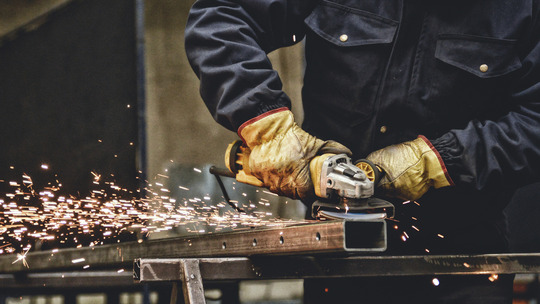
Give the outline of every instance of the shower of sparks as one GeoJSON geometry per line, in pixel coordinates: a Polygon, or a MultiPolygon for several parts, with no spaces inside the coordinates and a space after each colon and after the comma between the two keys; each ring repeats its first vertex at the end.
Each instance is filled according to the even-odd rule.
{"type": "Polygon", "coordinates": [[[17,259],[11,264],[14,264],[18,262],[18,261],[22,261],[23,266],[26,266],[24,267],[29,268],[29,266],[26,260],[26,256],[31,247],[32,246],[28,246],[24,252],[25,253],[19,254],[17,254],[17,259]]]}
{"type": "Polygon", "coordinates": [[[488,279],[490,280],[488,281],[494,282],[498,280],[498,275],[496,274],[492,274],[488,279]]]}
{"type": "Polygon", "coordinates": [[[72,262],[73,264],[80,263],[85,261],[85,258],[78,258],[80,259],[76,259],[72,260],[72,262]]]}
{"type": "MultiPolygon", "coordinates": [[[[243,208],[246,212],[238,213],[227,204],[222,196],[216,197],[206,194],[195,197],[176,198],[171,196],[186,196],[190,194],[188,187],[175,185],[171,190],[167,188],[168,176],[160,174],[152,183],[146,181],[144,187],[136,191],[126,189],[98,173],[91,172],[93,178],[91,192],[86,196],[63,195],[62,184],[56,179],[39,190],[29,175],[23,173],[19,179],[0,179],[0,188],[7,191],[0,193],[0,254],[18,253],[16,262],[21,261],[28,268],[25,258],[31,247],[39,249],[53,249],[53,254],[59,250],[56,248],[91,246],[136,240],[140,242],[144,235],[159,232],[166,232],[180,226],[186,233],[202,234],[265,226],[273,227],[299,223],[293,220],[274,218],[272,214],[266,210],[258,210],[256,203],[243,196],[243,201],[235,201],[235,205],[243,208]]],[[[270,205],[267,199],[261,199],[264,207],[270,205]]],[[[71,263],[82,263],[85,259],[76,259],[71,263]]],[[[193,170],[197,172],[203,172],[199,169],[193,170]]]]}

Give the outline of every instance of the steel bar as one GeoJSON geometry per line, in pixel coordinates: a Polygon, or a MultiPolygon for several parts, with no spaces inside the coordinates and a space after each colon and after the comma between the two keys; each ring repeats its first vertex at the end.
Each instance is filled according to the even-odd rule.
{"type": "Polygon", "coordinates": [[[73,272],[40,273],[20,274],[0,274],[0,294],[5,291],[12,292],[16,289],[24,290],[35,289],[80,288],[90,289],[91,288],[129,287],[138,287],[134,284],[131,272],[127,271],[119,273],[116,271],[95,271],[73,272]]]}
{"type": "MultiPolygon", "coordinates": [[[[137,168],[139,172],[139,176],[141,183],[141,189],[146,189],[142,182],[147,180],[146,174],[147,170],[147,142],[146,133],[147,129],[146,118],[146,81],[145,58],[145,41],[144,37],[145,31],[145,0],[135,0],[135,23],[136,45],[136,50],[137,102],[137,133],[138,131],[137,146],[138,155],[137,160],[137,168]]],[[[145,192],[140,194],[144,196],[145,192]]]]}
{"type": "Polygon", "coordinates": [[[206,303],[204,294],[203,283],[200,271],[199,263],[199,259],[184,259],[180,261],[182,273],[182,287],[184,298],[184,302],[188,304],[204,304],[206,303]]]}
{"type": "MultiPolygon", "coordinates": [[[[430,256],[369,256],[337,257],[289,256],[270,256],[246,258],[205,258],[199,259],[201,275],[203,280],[286,279],[309,278],[332,278],[355,277],[387,276],[424,275],[461,275],[484,274],[533,273],[540,273],[540,252],[530,254],[505,254],[430,256]]],[[[138,282],[153,282],[183,280],[179,266],[182,259],[139,259],[134,267],[134,274],[138,282]]]]}
{"type": "Polygon", "coordinates": [[[120,267],[132,264],[134,259],[145,258],[185,258],[224,257],[266,255],[290,255],[330,253],[363,252],[379,252],[384,250],[386,245],[385,241],[386,231],[384,222],[370,222],[328,221],[269,228],[253,229],[215,234],[207,234],[198,236],[151,240],[140,243],[132,242],[72,249],[62,249],[57,252],[47,251],[31,252],[26,255],[26,260],[30,268],[25,268],[22,262],[12,263],[17,259],[15,255],[0,255],[0,273],[29,272],[40,272],[70,269],[81,270],[84,265],[89,265],[94,269],[120,267]]]}
{"type": "Polygon", "coordinates": [[[171,294],[170,299],[170,304],[176,304],[177,302],[179,291],[178,286],[179,282],[177,281],[175,281],[172,286],[171,294]]]}

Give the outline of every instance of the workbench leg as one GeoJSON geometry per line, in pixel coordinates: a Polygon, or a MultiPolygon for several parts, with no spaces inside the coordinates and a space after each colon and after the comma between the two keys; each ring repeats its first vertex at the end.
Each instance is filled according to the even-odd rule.
{"type": "Polygon", "coordinates": [[[533,286],[533,292],[536,303],[540,303],[540,275],[538,274],[536,274],[533,282],[531,285],[533,286]]]}
{"type": "Polygon", "coordinates": [[[65,294],[64,295],[64,304],[76,304],[77,302],[77,294],[75,293],[67,293],[65,294]]]}
{"type": "Polygon", "coordinates": [[[173,282],[172,289],[170,297],[170,304],[177,304],[178,295],[179,291],[178,286],[178,282],[173,282]]]}
{"type": "Polygon", "coordinates": [[[149,284],[143,284],[142,292],[143,298],[143,304],[150,304],[150,289],[148,285],[149,284]]]}
{"type": "Polygon", "coordinates": [[[184,299],[185,304],[204,304],[206,303],[204,294],[204,290],[202,280],[198,259],[182,259],[180,262],[181,269],[183,276],[182,283],[184,299]]]}
{"type": "Polygon", "coordinates": [[[220,284],[222,292],[222,296],[221,301],[222,304],[235,304],[240,303],[239,294],[239,284],[238,280],[233,282],[220,284]]]}
{"type": "Polygon", "coordinates": [[[106,294],[106,303],[109,304],[119,304],[120,302],[120,295],[118,292],[108,291],[106,294]]]}

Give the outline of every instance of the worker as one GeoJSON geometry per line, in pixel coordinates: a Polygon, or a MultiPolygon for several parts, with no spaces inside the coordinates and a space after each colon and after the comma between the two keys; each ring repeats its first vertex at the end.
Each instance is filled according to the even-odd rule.
{"type": "MultiPolygon", "coordinates": [[[[540,0],[491,0],[453,1],[396,0],[198,0],[192,7],[186,28],[185,45],[189,60],[200,81],[200,93],[216,121],[238,134],[250,149],[249,168],[273,192],[310,202],[314,195],[309,165],[312,159],[323,153],[352,153],[353,159],[366,157],[380,167],[385,174],[377,189],[377,197],[391,197],[396,207],[396,222],[390,222],[389,254],[472,254],[504,252],[508,251],[503,210],[517,188],[538,180],[540,171],[540,0]],[[295,123],[289,98],[283,91],[279,76],[272,68],[266,53],[301,42],[305,38],[306,66],[302,93],[304,117],[302,128],[295,123]]],[[[306,283],[306,303],[512,303],[512,275],[488,276],[436,277],[432,276],[328,280],[306,283]]]]}

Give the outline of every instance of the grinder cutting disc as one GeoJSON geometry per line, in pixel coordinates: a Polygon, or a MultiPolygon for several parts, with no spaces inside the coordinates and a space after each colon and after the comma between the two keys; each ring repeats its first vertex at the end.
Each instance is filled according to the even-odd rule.
{"type": "Polygon", "coordinates": [[[375,219],[394,218],[394,205],[387,201],[378,198],[372,197],[365,199],[340,199],[340,202],[336,204],[336,202],[320,200],[314,202],[312,206],[312,217],[319,220],[340,219],[374,220],[375,219]]]}

